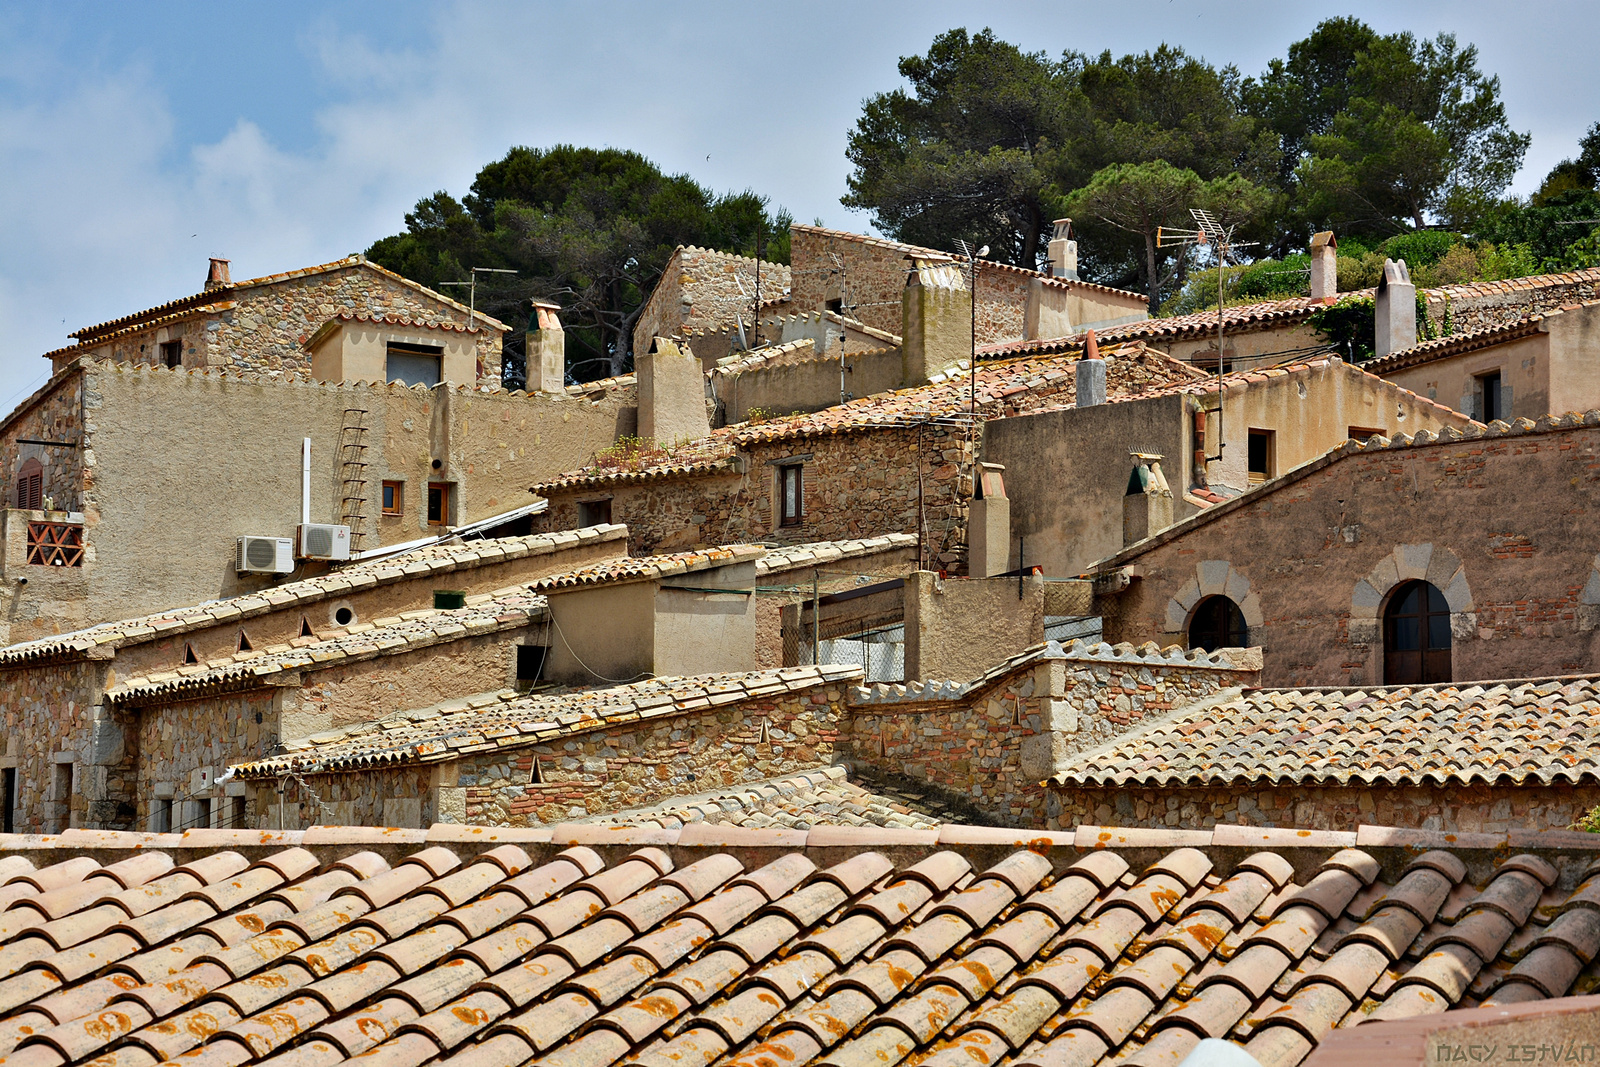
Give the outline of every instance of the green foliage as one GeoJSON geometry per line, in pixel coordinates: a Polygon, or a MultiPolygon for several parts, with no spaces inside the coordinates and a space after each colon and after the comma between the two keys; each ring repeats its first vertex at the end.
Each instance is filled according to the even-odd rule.
{"type": "MultiPolygon", "coordinates": [[[[518,275],[480,274],[476,306],[513,326],[526,322],[531,298],[553,299],[562,304],[570,368],[581,379],[621,373],[630,365],[632,326],[676,246],[687,243],[751,256],[759,243],[764,259],[788,261],[790,218],[781,210],[769,214],[766,199],[750,191],[716,196],[685,175],[667,175],[637,152],[560,145],[549,149],[515,148],[479,171],[468,195],[459,202],[443,191],[424,199],[405,218],[406,232],[376,241],[367,253],[372,260],[430,287],[467,279],[471,266],[515,269],[518,275]]],[[[508,336],[508,385],[520,386],[520,330],[508,336]]],[[[464,298],[460,287],[442,290],[464,298]]]]}
{"type": "Polygon", "coordinates": [[[612,446],[596,453],[593,465],[602,468],[635,472],[666,461],[669,454],[668,449],[653,439],[634,436],[622,436],[612,446]]]}
{"type": "MultiPolygon", "coordinates": [[[[1243,266],[1229,267],[1225,273],[1229,306],[1306,295],[1309,291],[1309,275],[1310,255],[1298,252],[1281,260],[1265,258],[1243,266]]],[[[1191,314],[1217,308],[1217,269],[1214,267],[1190,272],[1184,287],[1161,307],[1161,315],[1166,316],[1191,314]]]]}
{"type": "Polygon", "coordinates": [[[1600,805],[1589,810],[1577,821],[1570,825],[1569,829],[1592,833],[1600,833],[1600,805]]]}
{"type": "Polygon", "coordinates": [[[1333,304],[1318,309],[1310,318],[1310,323],[1344,354],[1359,363],[1373,357],[1375,334],[1375,302],[1372,297],[1342,297],[1333,304]]]}
{"type": "Polygon", "coordinates": [[[1461,242],[1460,235],[1438,230],[1422,230],[1397,235],[1384,242],[1381,250],[1386,257],[1397,260],[1404,259],[1411,269],[1430,266],[1438,262],[1454,247],[1461,242]]]}

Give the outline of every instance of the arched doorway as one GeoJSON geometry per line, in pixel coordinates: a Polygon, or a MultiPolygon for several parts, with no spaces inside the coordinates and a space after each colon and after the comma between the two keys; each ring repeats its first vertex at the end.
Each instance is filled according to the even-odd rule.
{"type": "Polygon", "coordinates": [[[1226,647],[1247,647],[1249,642],[1248,628],[1239,606],[1229,597],[1222,595],[1213,595],[1202,599],[1196,607],[1189,626],[1189,647],[1202,649],[1209,652],[1226,647]]]}
{"type": "Polygon", "coordinates": [[[1443,594],[1432,583],[1413,579],[1394,589],[1384,615],[1384,684],[1427,684],[1448,682],[1452,679],[1450,610],[1443,594]]]}

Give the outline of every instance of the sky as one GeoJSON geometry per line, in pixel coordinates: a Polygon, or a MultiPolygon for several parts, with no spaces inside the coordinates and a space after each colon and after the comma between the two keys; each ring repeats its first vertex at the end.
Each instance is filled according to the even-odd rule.
{"type": "Polygon", "coordinates": [[[954,3],[863,0],[735,3],[278,0],[274,2],[0,2],[0,411],[7,411],[48,377],[43,353],[70,343],[67,332],[198,291],[210,256],[230,258],[236,280],[330,261],[403,229],[405,211],[436,189],[464,195],[478,169],[514,145],[576,144],[630,148],[717,191],[754,189],[802,220],[866,232],[870,218],[843,208],[846,138],[866,97],[898,86],[897,57],[924,52],[936,34],[958,26],[985,28],[1031,51],[1140,52],[1166,41],[1251,75],[1332,14],[1355,14],[1381,32],[1451,33],[1480,48],[1482,69],[1500,75],[1510,123],[1534,138],[1513,191],[1528,193],[1600,115],[1599,5],[1592,0],[1347,2],[1152,0],[954,3]]]}

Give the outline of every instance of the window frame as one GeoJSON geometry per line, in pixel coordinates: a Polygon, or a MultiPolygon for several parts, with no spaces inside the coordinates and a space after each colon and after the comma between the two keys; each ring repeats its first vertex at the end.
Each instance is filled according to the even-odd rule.
{"type": "Polygon", "coordinates": [[[780,527],[797,527],[803,525],[805,517],[804,462],[779,464],[777,468],[777,509],[780,527]],[[789,490],[789,480],[792,476],[794,482],[792,498],[789,490]]]}
{"type": "Polygon", "coordinates": [[[169,369],[182,368],[183,344],[182,338],[157,343],[158,358],[161,365],[169,369]]]}
{"type": "Polygon", "coordinates": [[[1252,427],[1248,429],[1247,436],[1246,463],[1248,483],[1253,486],[1272,480],[1275,476],[1276,459],[1275,438],[1275,430],[1252,427]],[[1263,470],[1257,471],[1253,465],[1252,447],[1257,440],[1264,441],[1264,451],[1263,470]]]}
{"type": "Polygon", "coordinates": [[[1388,431],[1381,428],[1353,426],[1347,426],[1347,438],[1363,443],[1373,437],[1378,436],[1388,437],[1388,431]]]}
{"type": "Polygon", "coordinates": [[[578,502],[578,528],[582,529],[602,525],[608,525],[612,523],[612,509],[614,497],[608,497],[578,502]],[[597,518],[593,509],[600,509],[603,505],[603,518],[597,518]]]}
{"type": "Polygon", "coordinates": [[[1383,685],[1431,685],[1448,684],[1453,681],[1453,654],[1454,636],[1451,630],[1451,611],[1441,589],[1424,580],[1412,579],[1400,583],[1387,596],[1382,615],[1383,685]],[[1417,648],[1399,648],[1398,633],[1400,620],[1415,620],[1417,648]],[[1399,611],[1407,595],[1414,588],[1419,595],[1416,612],[1399,611]],[[1432,641],[1433,627],[1436,622],[1442,626],[1444,643],[1441,647],[1432,641]]]}
{"type": "Polygon", "coordinates": [[[454,483],[429,481],[428,486],[428,495],[424,512],[424,524],[430,527],[446,527],[450,525],[454,483]],[[435,493],[438,494],[437,518],[435,518],[435,493]]]}
{"type": "Polygon", "coordinates": [[[404,513],[404,490],[405,484],[403,480],[385,480],[381,482],[380,495],[380,512],[383,517],[401,517],[404,513]],[[393,506],[387,503],[388,494],[393,491],[393,506]]]}
{"type": "Polygon", "coordinates": [[[1498,368],[1474,375],[1480,419],[1486,425],[1495,420],[1510,421],[1506,417],[1507,413],[1503,410],[1504,378],[1502,369],[1498,368]],[[1493,399],[1494,412],[1491,412],[1491,394],[1493,399]],[[1492,395],[1489,386],[1493,383],[1492,395]]]}
{"type": "Polygon", "coordinates": [[[17,508],[21,510],[42,510],[43,495],[42,490],[43,465],[37,457],[28,457],[19,467],[15,487],[17,508]]]}
{"type": "Polygon", "coordinates": [[[1185,640],[1189,648],[1204,648],[1207,652],[1227,647],[1249,647],[1250,636],[1248,623],[1244,618],[1241,606],[1226,594],[1212,594],[1203,597],[1195,606],[1185,629],[1185,640]],[[1202,637],[1215,636],[1220,639],[1212,646],[1197,642],[1197,626],[1202,637]],[[1213,619],[1209,613],[1221,609],[1221,619],[1213,619]],[[1241,640],[1236,644],[1230,641],[1236,632],[1241,640]]]}

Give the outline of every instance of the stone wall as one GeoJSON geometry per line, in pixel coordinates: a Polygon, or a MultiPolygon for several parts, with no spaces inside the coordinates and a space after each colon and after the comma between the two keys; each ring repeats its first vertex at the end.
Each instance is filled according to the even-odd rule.
{"type": "Polygon", "coordinates": [[[16,802],[13,828],[20,833],[56,832],[68,825],[80,825],[106,817],[131,816],[134,784],[121,757],[124,738],[114,723],[101,727],[101,749],[92,746],[96,721],[105,722],[96,706],[106,672],[102,662],[81,662],[41,666],[26,672],[8,672],[5,676],[4,733],[0,766],[16,770],[16,802]],[[72,770],[74,787],[69,797],[56,796],[58,756],[72,770]],[[85,774],[97,779],[99,790],[95,795],[112,798],[92,810],[87,798],[97,783],[84,783],[85,774]]]}
{"type": "Polygon", "coordinates": [[[792,310],[802,314],[835,306],[838,300],[855,307],[853,317],[867,325],[899,336],[902,332],[901,294],[906,286],[907,254],[912,246],[809,226],[791,226],[791,263],[793,267],[792,310]],[[844,265],[842,275],[838,272],[835,257],[844,265]]]}
{"type": "MultiPolygon", "coordinates": [[[[354,256],[349,263],[332,269],[294,272],[230,291],[214,311],[196,311],[193,317],[123,334],[96,345],[92,337],[81,350],[70,349],[53,355],[59,366],[79,356],[135,364],[158,364],[162,342],[181,340],[183,367],[262,371],[310,371],[312,354],[304,347],[320,327],[341,312],[430,325],[442,322],[466,325],[467,310],[354,256]]],[[[501,379],[501,329],[479,314],[474,339],[477,356],[477,384],[498,389],[501,379]]]]}
{"type": "Polygon", "coordinates": [[[1363,448],[1350,443],[1336,457],[1318,461],[1270,489],[1220,506],[1105,562],[1107,571],[1131,565],[1131,585],[1101,597],[1096,613],[1105,615],[1108,640],[1184,642],[1191,613],[1204,595],[1221,594],[1236,600],[1250,628],[1249,642],[1265,650],[1264,683],[1271,686],[1366,685],[1383,683],[1382,615],[1391,593],[1405,580],[1427,579],[1444,594],[1451,613],[1453,681],[1551,676],[1596,671],[1595,628],[1600,619],[1600,578],[1595,578],[1600,542],[1600,412],[1498,430],[1420,434],[1417,441],[1375,439],[1363,448]]]}
{"type": "Polygon", "coordinates": [[[83,373],[74,371],[56,379],[17,407],[0,427],[0,507],[17,508],[18,475],[23,464],[34,458],[42,466],[42,496],[51,500],[55,510],[73,512],[82,510],[84,468],[83,433],[83,373]]]}
{"type": "MultiPolygon", "coordinates": [[[[748,332],[754,330],[754,304],[756,293],[756,259],[690,246],[680,246],[674,253],[636,323],[633,336],[634,357],[649,352],[654,337],[674,337],[727,329],[741,316],[748,332]]],[[[789,266],[762,261],[760,267],[761,302],[764,306],[782,298],[792,282],[789,266]]]]}
{"type": "MultiPolygon", "coordinates": [[[[154,830],[153,811],[159,794],[174,796],[171,830],[180,830],[197,817],[182,801],[203,797],[211,801],[212,825],[226,826],[226,787],[198,788],[197,770],[208,771],[207,782],[214,782],[231,764],[264,758],[273,752],[279,740],[278,690],[268,689],[171,704],[137,713],[128,727],[137,737],[133,818],[118,821],[120,828],[154,830]]],[[[246,826],[259,826],[259,821],[246,821],[246,826]]]]}
{"type": "Polygon", "coordinates": [[[1326,786],[1246,783],[1229,786],[1087,788],[1050,784],[1048,828],[1070,830],[1085,824],[1125,827],[1170,827],[1197,829],[1226,824],[1303,829],[1355,830],[1362,825],[1394,826],[1458,833],[1501,832],[1511,829],[1557,829],[1567,827],[1600,802],[1600,785],[1523,786],[1514,784],[1338,785],[1326,786]]]}
{"type": "Polygon", "coordinates": [[[1423,291],[1428,313],[1435,323],[1442,323],[1447,306],[1455,330],[1459,332],[1510,323],[1533,313],[1553,310],[1564,306],[1600,299],[1600,267],[1565,274],[1540,276],[1496,282],[1449,286],[1423,291]]]}

